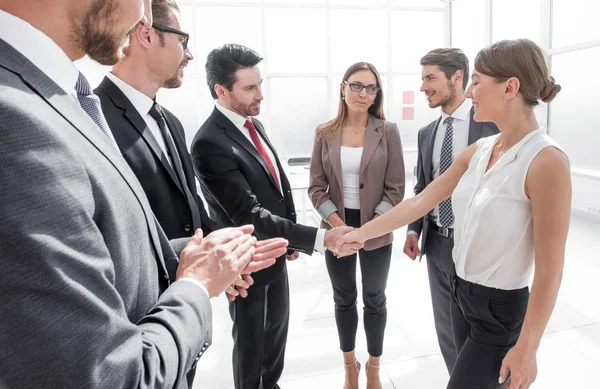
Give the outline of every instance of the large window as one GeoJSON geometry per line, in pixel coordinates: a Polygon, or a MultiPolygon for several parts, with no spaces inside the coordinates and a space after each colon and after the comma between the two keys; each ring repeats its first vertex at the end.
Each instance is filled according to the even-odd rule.
{"type": "Polygon", "coordinates": [[[189,65],[183,87],[172,90],[161,90],[157,99],[182,119],[190,143],[199,126],[212,111],[214,104],[206,84],[204,67],[207,54],[214,48],[226,43],[241,43],[254,49],[265,58],[261,65],[265,97],[259,118],[265,124],[268,133],[281,156],[310,155],[315,127],[337,114],[340,83],[345,70],[356,61],[372,62],[382,75],[386,116],[399,125],[404,148],[412,149],[416,148],[416,134],[419,129],[437,116],[438,111],[429,109],[420,91],[420,70],[419,59],[430,49],[449,45],[448,4],[440,0],[278,0],[231,1],[180,0],[185,27],[191,34],[191,44],[195,58],[189,65]]]}

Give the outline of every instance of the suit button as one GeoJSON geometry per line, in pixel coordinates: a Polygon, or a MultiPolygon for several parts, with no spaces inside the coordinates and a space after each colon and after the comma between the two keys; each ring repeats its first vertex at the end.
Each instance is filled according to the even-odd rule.
{"type": "Polygon", "coordinates": [[[294,214],[292,211],[291,216],[295,216],[295,212],[294,214]]]}
{"type": "Polygon", "coordinates": [[[189,224],[185,224],[184,229],[186,232],[190,232],[192,230],[192,226],[189,224]]]}
{"type": "Polygon", "coordinates": [[[359,188],[362,189],[364,188],[364,184],[362,183],[360,183],[359,188]]]}
{"type": "Polygon", "coordinates": [[[279,199],[278,201],[279,203],[283,203],[285,201],[283,199],[279,199]]]}

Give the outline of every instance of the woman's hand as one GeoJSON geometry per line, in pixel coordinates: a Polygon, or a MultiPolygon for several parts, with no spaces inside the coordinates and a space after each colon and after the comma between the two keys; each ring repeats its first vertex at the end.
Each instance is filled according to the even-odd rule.
{"type": "Polygon", "coordinates": [[[537,375],[537,370],[536,353],[524,349],[517,344],[507,354],[504,358],[500,372],[499,382],[502,383],[506,381],[510,371],[510,380],[505,389],[528,389],[535,380],[537,375]]]}
{"type": "Polygon", "coordinates": [[[366,240],[361,233],[361,228],[355,229],[347,233],[341,237],[337,240],[335,245],[336,247],[336,251],[340,251],[343,246],[349,244],[358,244],[363,245],[366,240]]]}

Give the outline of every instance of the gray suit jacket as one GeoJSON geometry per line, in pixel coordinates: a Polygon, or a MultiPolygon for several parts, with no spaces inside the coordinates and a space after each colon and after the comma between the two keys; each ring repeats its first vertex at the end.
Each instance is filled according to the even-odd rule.
{"type": "Polygon", "coordinates": [[[193,283],[181,281],[170,284],[177,257],[154,217],[142,188],[128,165],[95,124],[78,105],[74,96],[67,94],[27,59],[0,39],[0,183],[0,245],[2,252],[0,259],[0,388],[187,388],[186,374],[211,340],[211,311],[208,299],[193,283]]]}
{"type": "MultiPolygon", "coordinates": [[[[419,130],[418,135],[417,181],[414,190],[415,195],[421,192],[433,179],[433,174],[432,157],[435,139],[441,116],[419,130]]],[[[490,122],[477,122],[473,119],[474,111],[472,107],[470,115],[470,120],[468,142],[468,146],[481,138],[497,134],[499,131],[496,125],[490,122]]],[[[425,255],[426,240],[429,226],[429,214],[428,214],[408,225],[408,230],[417,232],[421,237],[421,247],[422,255],[425,255]]]]}

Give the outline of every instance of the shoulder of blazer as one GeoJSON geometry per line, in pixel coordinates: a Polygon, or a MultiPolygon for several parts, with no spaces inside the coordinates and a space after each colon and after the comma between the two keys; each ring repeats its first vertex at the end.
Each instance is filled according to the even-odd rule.
{"type": "Polygon", "coordinates": [[[430,132],[434,130],[439,122],[441,117],[439,117],[434,120],[428,124],[419,129],[418,134],[418,139],[420,140],[422,136],[426,136],[430,132]]]}

